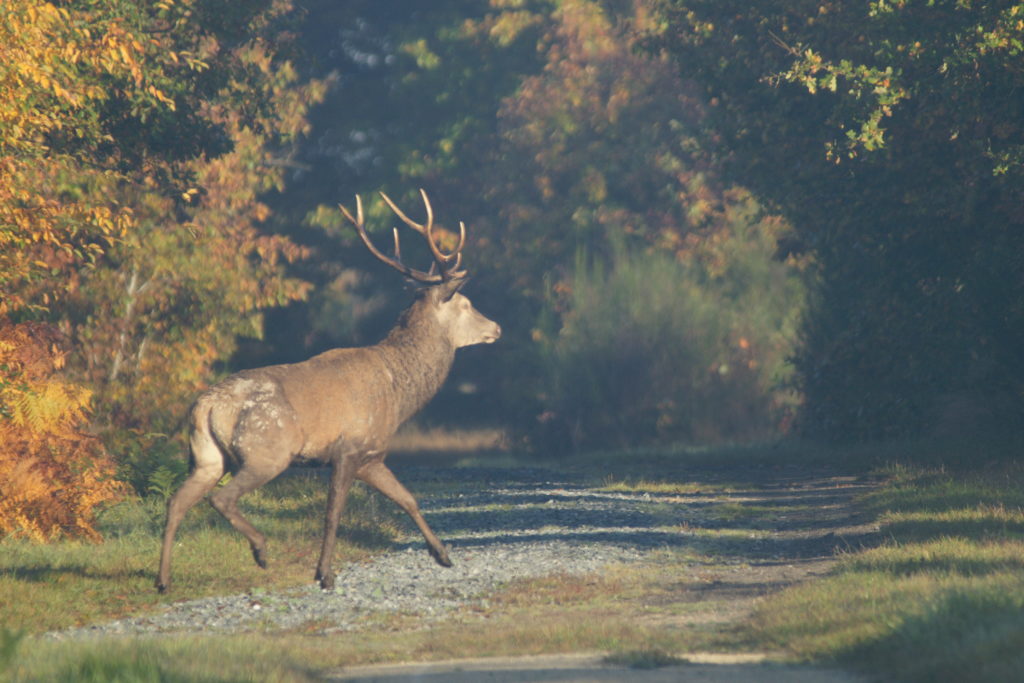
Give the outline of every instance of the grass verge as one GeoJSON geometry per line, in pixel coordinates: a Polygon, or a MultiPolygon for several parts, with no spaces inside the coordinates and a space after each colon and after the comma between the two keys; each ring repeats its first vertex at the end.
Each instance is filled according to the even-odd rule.
{"type": "Polygon", "coordinates": [[[967,682],[1019,680],[1024,664],[1024,465],[1004,464],[977,471],[949,470],[910,466],[889,468],[889,483],[863,501],[879,520],[885,542],[879,547],[845,554],[831,576],[790,589],[769,598],[756,612],[749,628],[751,638],[804,660],[840,663],[894,680],[917,681],[953,680],[967,682]]]}

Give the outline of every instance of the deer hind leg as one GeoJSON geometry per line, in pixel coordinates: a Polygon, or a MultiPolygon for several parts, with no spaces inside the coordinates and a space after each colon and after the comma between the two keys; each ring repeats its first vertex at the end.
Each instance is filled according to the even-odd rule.
{"type": "Polygon", "coordinates": [[[256,489],[270,481],[287,468],[290,460],[286,457],[279,461],[269,463],[264,467],[255,467],[247,463],[243,465],[227,484],[210,496],[210,503],[233,527],[248,539],[256,565],[263,569],[267,568],[266,549],[266,537],[245,518],[238,509],[237,502],[240,497],[256,489]]]}
{"type": "Polygon", "coordinates": [[[210,496],[210,503],[233,527],[248,539],[255,562],[261,568],[267,568],[266,549],[266,538],[238,511],[237,502],[240,497],[260,487],[276,477],[287,468],[298,449],[295,425],[291,418],[277,409],[272,401],[264,400],[255,404],[241,414],[234,428],[230,447],[235,461],[242,463],[229,482],[210,496]]]}
{"type": "Polygon", "coordinates": [[[156,587],[160,593],[166,592],[170,584],[170,569],[173,544],[178,527],[187,512],[205,495],[214,487],[224,474],[224,456],[209,434],[203,429],[195,430],[190,439],[192,470],[184,483],[168,503],[165,528],[156,587]]]}
{"type": "Polygon", "coordinates": [[[383,462],[374,462],[363,467],[357,474],[359,479],[372,486],[396,503],[400,507],[411,517],[423,535],[428,545],[428,550],[437,563],[444,567],[451,567],[452,563],[443,544],[429,527],[419,509],[417,502],[410,492],[399,482],[383,462]]]}

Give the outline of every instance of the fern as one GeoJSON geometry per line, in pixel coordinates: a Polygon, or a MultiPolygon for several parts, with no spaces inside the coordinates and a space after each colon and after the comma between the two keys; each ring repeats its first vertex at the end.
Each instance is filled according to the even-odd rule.
{"type": "Polygon", "coordinates": [[[92,521],[97,507],[123,496],[126,487],[114,478],[114,463],[99,441],[82,430],[87,417],[91,393],[88,389],[65,381],[58,374],[64,358],[52,340],[55,336],[49,329],[38,324],[9,325],[0,319],[0,404],[4,409],[0,425],[0,535],[23,536],[42,542],[65,536],[100,539],[92,521]]]}
{"type": "Polygon", "coordinates": [[[16,425],[26,427],[36,433],[55,432],[83,421],[91,398],[91,392],[87,389],[56,380],[49,380],[23,390],[13,401],[13,411],[10,418],[16,425]]]}
{"type": "Polygon", "coordinates": [[[160,466],[149,475],[146,491],[147,494],[158,496],[164,500],[168,499],[181,484],[183,482],[185,473],[183,468],[175,468],[165,464],[160,466]]]}

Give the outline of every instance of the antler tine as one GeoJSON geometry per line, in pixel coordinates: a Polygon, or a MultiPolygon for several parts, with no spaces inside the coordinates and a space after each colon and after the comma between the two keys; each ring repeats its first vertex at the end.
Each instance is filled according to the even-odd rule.
{"type": "Polygon", "coordinates": [[[429,199],[425,190],[421,188],[420,193],[423,199],[425,205],[427,216],[427,222],[425,226],[421,226],[425,234],[428,238],[428,242],[431,252],[435,259],[439,261],[439,266],[446,264],[456,257],[458,253],[463,247],[465,240],[465,230],[464,223],[460,222],[460,240],[456,249],[452,252],[448,254],[443,253],[434,241],[432,232],[433,226],[433,214],[431,205],[429,199]]]}
{"type": "Polygon", "coordinates": [[[407,225],[425,238],[433,258],[433,262],[429,271],[416,270],[402,263],[399,232],[398,228],[393,228],[394,256],[389,257],[376,248],[370,239],[365,229],[363,208],[360,196],[356,196],[356,218],[342,205],[338,205],[344,215],[355,227],[364,244],[376,258],[409,277],[426,284],[435,284],[466,277],[466,272],[461,270],[462,252],[466,242],[466,228],[464,222],[459,223],[460,231],[458,243],[455,249],[449,253],[443,252],[433,239],[434,217],[432,207],[425,190],[421,189],[420,193],[423,199],[426,212],[426,224],[421,224],[412,220],[383,192],[379,193],[391,210],[407,225]]]}
{"type": "Polygon", "coordinates": [[[450,270],[452,277],[466,277],[466,272],[460,270],[462,262],[462,250],[465,245],[466,239],[466,230],[464,222],[460,221],[460,235],[458,245],[448,258],[449,259],[454,256],[455,261],[450,270]]]}
{"type": "Polygon", "coordinates": [[[460,235],[459,242],[454,252],[460,255],[462,250],[465,245],[466,239],[466,228],[464,222],[460,220],[459,224],[460,228],[460,235]]]}
{"type": "MultiPolygon", "coordinates": [[[[425,235],[428,227],[416,222],[412,220],[382,191],[378,192],[382,198],[397,216],[410,227],[421,234],[425,235]]],[[[432,210],[428,201],[426,204],[428,217],[428,226],[431,226],[433,218],[432,215],[432,210]]]]}
{"type": "Polygon", "coordinates": [[[378,250],[369,237],[365,229],[364,215],[361,198],[356,194],[356,215],[355,219],[344,205],[339,204],[340,209],[345,217],[355,226],[360,237],[366,247],[376,258],[407,276],[418,281],[426,283],[437,283],[443,280],[441,276],[423,272],[412,268],[402,263],[400,259],[400,246],[397,228],[393,231],[395,246],[395,258],[390,257],[378,250]]]}
{"type": "Polygon", "coordinates": [[[433,229],[433,214],[432,207],[426,192],[423,188],[420,188],[420,193],[425,206],[427,217],[427,223],[425,228],[428,233],[433,229]]]}
{"type": "Polygon", "coordinates": [[[449,253],[444,253],[437,245],[433,237],[434,217],[431,203],[425,190],[421,188],[420,193],[424,203],[426,214],[426,223],[422,224],[412,220],[383,192],[378,193],[395,214],[408,226],[425,237],[429,249],[433,257],[439,274],[435,276],[435,270],[433,266],[427,275],[446,281],[458,277],[464,277],[466,273],[459,271],[461,260],[461,251],[465,244],[466,238],[466,231],[464,223],[460,221],[460,235],[458,244],[455,250],[449,253]],[[455,265],[451,265],[454,259],[455,265]]]}

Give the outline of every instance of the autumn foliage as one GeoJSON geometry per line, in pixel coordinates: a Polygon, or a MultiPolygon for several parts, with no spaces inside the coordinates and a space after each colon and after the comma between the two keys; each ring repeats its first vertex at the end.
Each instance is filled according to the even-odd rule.
{"type": "MultiPolygon", "coordinates": [[[[162,0],[154,3],[11,0],[0,5],[0,317],[0,440],[0,532],[43,540],[60,535],[97,536],[91,518],[97,505],[125,491],[113,478],[115,458],[120,471],[137,469],[133,459],[181,452],[177,427],[193,393],[211,379],[214,365],[230,357],[240,336],[260,336],[262,309],[303,297],[309,285],[285,275],[284,265],[302,256],[305,250],[261,227],[271,212],[260,196],[282,188],[290,141],[309,130],[304,115],[323,89],[319,82],[300,82],[293,65],[277,56],[282,18],[292,10],[287,0],[246,3],[238,7],[211,0],[162,0]]],[[[145,490],[145,471],[132,482],[145,490]]]]}
{"type": "Polygon", "coordinates": [[[64,363],[65,355],[59,348],[59,335],[52,326],[34,323],[12,325],[0,319],[0,367],[5,371],[0,383],[0,535],[24,536],[41,542],[64,536],[80,536],[95,540],[99,538],[93,522],[97,506],[115,500],[126,493],[126,487],[114,478],[115,464],[96,437],[85,432],[90,391],[63,379],[59,371],[64,363]]]}
{"type": "Polygon", "coordinates": [[[126,488],[113,478],[115,466],[99,439],[84,432],[92,391],[63,373],[67,355],[57,342],[59,335],[53,326],[37,323],[14,324],[4,315],[43,311],[75,287],[78,267],[95,261],[110,243],[127,232],[132,224],[132,209],[109,201],[117,176],[93,164],[82,164],[82,150],[103,139],[92,115],[98,103],[112,96],[107,79],[123,79],[145,99],[160,99],[162,95],[144,80],[138,57],[143,47],[118,20],[102,21],[93,14],[31,0],[11,0],[0,9],[0,293],[0,409],[0,534],[47,540],[66,535],[98,538],[92,519],[97,506],[121,496],[126,488]]]}

